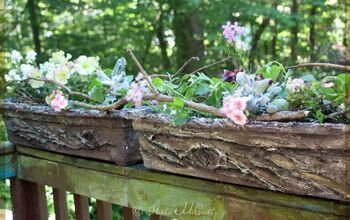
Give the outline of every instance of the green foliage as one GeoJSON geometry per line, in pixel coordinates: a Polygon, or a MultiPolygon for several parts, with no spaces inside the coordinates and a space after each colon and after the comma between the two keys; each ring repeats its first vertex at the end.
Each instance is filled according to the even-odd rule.
{"type": "Polygon", "coordinates": [[[310,82],[306,85],[300,89],[300,91],[293,93],[289,93],[287,98],[292,108],[297,109],[309,109],[311,112],[310,120],[314,119],[322,123],[326,121],[333,122],[341,122],[350,123],[350,117],[349,112],[350,110],[348,100],[349,96],[350,80],[349,74],[340,74],[335,77],[327,77],[320,81],[315,80],[310,82]],[[331,114],[337,112],[345,112],[336,117],[327,117],[331,114]]]}

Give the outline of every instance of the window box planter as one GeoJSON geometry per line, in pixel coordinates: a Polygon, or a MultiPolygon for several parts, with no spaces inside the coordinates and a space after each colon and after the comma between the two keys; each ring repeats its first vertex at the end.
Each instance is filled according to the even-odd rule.
{"type": "Polygon", "coordinates": [[[140,140],[141,150],[145,166],[152,169],[224,182],[261,188],[293,194],[314,196],[350,202],[350,125],[342,124],[326,124],[291,122],[250,122],[242,128],[224,119],[213,119],[197,118],[180,127],[173,127],[169,119],[158,114],[150,114],[133,121],[134,128],[138,133],[140,140]]]}
{"type": "Polygon", "coordinates": [[[95,110],[70,109],[59,112],[55,112],[52,108],[47,106],[33,105],[6,100],[0,106],[6,126],[9,140],[14,144],[42,149],[56,152],[90,158],[107,161],[112,161],[119,165],[133,164],[142,161],[138,141],[135,132],[132,127],[132,122],[129,117],[133,114],[131,110],[122,110],[112,111],[108,113],[95,110]]]}

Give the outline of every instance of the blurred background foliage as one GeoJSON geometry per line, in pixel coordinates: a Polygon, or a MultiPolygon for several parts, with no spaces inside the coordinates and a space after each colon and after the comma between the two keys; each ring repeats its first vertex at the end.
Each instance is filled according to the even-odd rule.
{"type": "MultiPolygon", "coordinates": [[[[349,16],[349,0],[256,0],[252,1],[240,0],[78,0],[0,0],[0,99],[3,95],[7,86],[2,76],[8,71],[9,64],[5,58],[14,48],[23,53],[33,49],[37,52],[39,62],[46,60],[52,51],[63,50],[72,54],[74,58],[82,54],[100,57],[103,68],[112,68],[118,56],[126,56],[128,63],[127,70],[128,74],[136,74],[136,68],[124,51],[131,47],[144,66],[151,73],[174,73],[189,57],[196,56],[201,58],[200,62],[189,65],[185,71],[188,72],[200,66],[219,60],[227,55],[227,51],[220,27],[228,21],[237,21],[248,29],[245,39],[250,45],[248,61],[251,71],[270,60],[276,60],[287,66],[303,62],[327,62],[341,64],[350,64],[350,58],[346,56],[350,38],[345,31],[350,29],[345,17],[349,16]]],[[[221,74],[222,68],[234,69],[235,67],[231,62],[207,69],[207,74],[214,75],[221,74]]],[[[0,182],[0,208],[4,208],[4,201],[8,201],[7,185],[0,182]]],[[[6,140],[4,125],[0,119],[0,141],[6,140]]],[[[323,69],[316,72],[324,75],[323,69]]]]}

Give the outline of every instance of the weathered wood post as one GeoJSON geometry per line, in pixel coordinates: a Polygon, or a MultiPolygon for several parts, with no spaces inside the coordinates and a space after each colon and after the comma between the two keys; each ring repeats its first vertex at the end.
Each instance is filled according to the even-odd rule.
{"type": "Polygon", "coordinates": [[[26,220],[30,219],[41,220],[47,220],[48,218],[47,202],[45,192],[45,186],[40,184],[23,180],[18,179],[14,177],[10,179],[11,187],[11,196],[13,208],[13,220],[26,220]]]}

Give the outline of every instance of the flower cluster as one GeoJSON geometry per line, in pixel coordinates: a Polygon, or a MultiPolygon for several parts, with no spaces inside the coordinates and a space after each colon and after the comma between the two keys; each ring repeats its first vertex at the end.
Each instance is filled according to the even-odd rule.
{"type": "MultiPolygon", "coordinates": [[[[10,83],[12,82],[16,84],[26,81],[32,88],[37,89],[44,87],[45,83],[52,81],[58,84],[63,85],[68,84],[70,78],[75,74],[81,80],[85,77],[93,75],[100,69],[99,64],[99,57],[94,57],[80,56],[75,61],[71,61],[72,56],[68,53],[62,51],[54,52],[49,59],[49,60],[36,66],[36,58],[37,54],[33,51],[29,51],[24,58],[18,51],[12,51],[11,55],[12,67],[9,72],[5,76],[5,80],[10,83]]],[[[46,98],[50,100],[50,102],[47,101],[48,105],[52,106],[56,111],[59,111],[67,106],[67,101],[64,97],[61,91],[58,90],[46,98]]]]}
{"type": "Polygon", "coordinates": [[[288,79],[286,86],[287,89],[292,92],[297,92],[303,87],[305,83],[303,79],[297,78],[293,79],[288,79]]]}
{"type": "Polygon", "coordinates": [[[249,49],[248,48],[247,44],[236,37],[241,36],[245,34],[245,28],[241,26],[239,26],[237,22],[234,22],[232,25],[229,21],[226,23],[227,24],[222,26],[223,30],[223,35],[224,37],[227,41],[229,43],[235,42],[235,46],[240,49],[245,50],[249,49]]]}
{"type": "Polygon", "coordinates": [[[248,98],[244,97],[236,97],[232,95],[228,95],[223,98],[223,106],[221,110],[226,116],[237,124],[242,126],[247,123],[247,118],[245,114],[244,115],[244,111],[246,108],[246,104],[248,100],[248,98]]]}
{"type": "Polygon", "coordinates": [[[45,102],[52,107],[56,112],[60,112],[60,111],[68,106],[68,101],[64,96],[62,92],[63,91],[58,90],[54,90],[51,95],[46,97],[45,102]]]}
{"type": "Polygon", "coordinates": [[[126,100],[129,101],[133,102],[136,107],[140,107],[142,104],[143,97],[144,93],[148,92],[147,88],[147,84],[146,81],[141,73],[140,73],[135,77],[135,81],[131,83],[131,84],[126,96],[126,100]]]}

